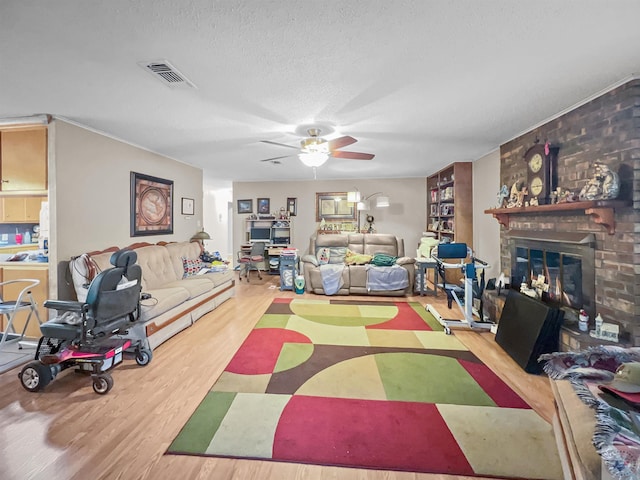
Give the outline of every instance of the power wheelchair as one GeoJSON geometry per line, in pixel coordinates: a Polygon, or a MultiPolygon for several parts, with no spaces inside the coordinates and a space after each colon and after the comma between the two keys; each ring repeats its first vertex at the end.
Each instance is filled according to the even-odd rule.
{"type": "Polygon", "coordinates": [[[85,302],[53,300],[45,300],[44,307],[56,310],[59,316],[42,324],[40,328],[43,335],[39,340],[34,360],[23,367],[19,375],[22,386],[27,390],[33,392],[43,389],[63,370],[76,366],[79,371],[90,372],[94,392],[105,395],[113,386],[113,378],[108,371],[123,361],[123,355],[126,350],[134,350],[137,364],[143,366],[151,362],[152,354],[146,339],[127,338],[128,330],[139,317],[142,269],[137,263],[137,253],[129,250],[119,250],[111,255],[110,262],[113,266],[97,275],[89,285],[85,302]]]}

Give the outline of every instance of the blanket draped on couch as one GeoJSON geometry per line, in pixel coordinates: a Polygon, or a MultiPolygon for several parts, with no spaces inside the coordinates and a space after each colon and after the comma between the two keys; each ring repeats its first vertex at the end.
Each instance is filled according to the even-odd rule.
{"type": "Polygon", "coordinates": [[[390,290],[397,290],[406,288],[409,283],[407,271],[406,269],[398,265],[388,266],[376,266],[369,264],[366,266],[367,270],[367,290],[371,291],[390,290]]]}
{"type": "Polygon", "coordinates": [[[322,278],[322,284],[326,295],[333,295],[337,293],[343,285],[342,274],[345,267],[341,264],[326,264],[320,266],[320,270],[322,278]]]}

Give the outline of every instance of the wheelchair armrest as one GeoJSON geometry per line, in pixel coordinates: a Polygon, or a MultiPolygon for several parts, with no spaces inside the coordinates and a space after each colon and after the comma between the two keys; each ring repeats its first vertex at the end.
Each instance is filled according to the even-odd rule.
{"type": "Polygon", "coordinates": [[[51,300],[46,300],[43,305],[46,308],[58,310],[62,311],[66,311],[82,313],[84,310],[84,303],[75,301],[51,300]]]}

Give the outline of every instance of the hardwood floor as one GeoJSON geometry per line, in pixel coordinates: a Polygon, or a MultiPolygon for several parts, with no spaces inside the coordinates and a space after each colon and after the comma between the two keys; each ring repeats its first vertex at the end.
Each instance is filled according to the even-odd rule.
{"type": "MultiPolygon", "coordinates": [[[[50,480],[123,479],[247,479],[432,480],[463,480],[471,477],[368,470],[248,460],[169,455],[163,454],[274,297],[318,297],[311,294],[297,295],[293,292],[278,290],[278,276],[263,275],[262,282],[252,274],[251,283],[237,282],[236,296],[155,350],[152,362],[147,367],[139,367],[131,357],[113,371],[114,387],[106,396],[94,394],[88,377],[69,370],[64,372],[41,393],[29,393],[22,388],[17,377],[19,368],[0,375],[0,478],[5,480],[42,479],[50,480]]],[[[460,331],[455,332],[459,339],[517,391],[548,422],[552,416],[552,396],[546,377],[527,374],[496,345],[491,334],[460,331]]],[[[438,309],[447,309],[441,293],[438,298],[417,296],[401,299],[435,304],[438,309]]]]}

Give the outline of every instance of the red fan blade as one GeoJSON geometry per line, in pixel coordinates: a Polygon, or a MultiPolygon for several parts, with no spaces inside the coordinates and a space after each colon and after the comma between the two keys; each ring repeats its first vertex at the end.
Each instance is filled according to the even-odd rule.
{"type": "Polygon", "coordinates": [[[358,142],[355,138],[349,136],[344,136],[328,141],[328,147],[330,151],[336,150],[352,144],[358,142]]]}
{"type": "Polygon", "coordinates": [[[292,156],[294,155],[284,155],[286,156],[281,156],[264,159],[260,160],[260,162],[264,162],[278,160],[278,159],[287,158],[292,156]]]}
{"type": "Polygon", "coordinates": [[[335,151],[331,153],[331,157],[338,158],[350,159],[363,160],[370,160],[374,158],[374,154],[363,153],[357,152],[339,151],[335,151]]]}
{"type": "Polygon", "coordinates": [[[264,140],[260,141],[263,143],[271,144],[279,146],[287,147],[288,148],[299,149],[301,148],[297,146],[293,146],[276,142],[272,141],[264,140]]]}

